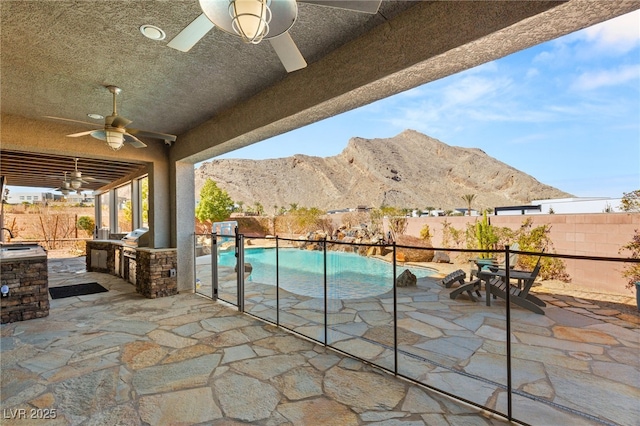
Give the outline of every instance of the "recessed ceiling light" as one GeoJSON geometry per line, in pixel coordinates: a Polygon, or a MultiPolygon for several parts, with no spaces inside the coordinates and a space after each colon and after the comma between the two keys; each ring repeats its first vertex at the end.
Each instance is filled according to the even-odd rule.
{"type": "Polygon", "coordinates": [[[103,119],[104,119],[104,116],[99,114],[94,113],[90,113],[86,115],[89,116],[87,117],[98,120],[103,119]]]}
{"type": "Polygon", "coordinates": [[[151,25],[142,25],[140,28],[141,33],[146,37],[153,40],[161,40],[165,39],[166,35],[164,31],[158,27],[151,25]]]}

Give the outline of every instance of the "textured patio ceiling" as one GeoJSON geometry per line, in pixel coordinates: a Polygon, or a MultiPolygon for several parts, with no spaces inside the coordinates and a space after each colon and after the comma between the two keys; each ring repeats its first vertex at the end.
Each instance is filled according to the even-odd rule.
{"type": "MultiPolygon", "coordinates": [[[[82,171],[93,178],[123,162],[133,168],[167,157],[200,161],[225,142],[227,150],[243,146],[403,90],[618,15],[640,7],[637,1],[595,2],[586,0],[556,1],[470,1],[383,1],[377,15],[299,3],[299,18],[289,33],[310,66],[288,74],[269,43],[247,46],[234,37],[213,29],[187,53],[168,48],[167,43],[201,13],[197,0],[151,1],[0,1],[0,47],[2,51],[0,101],[2,120],[0,142],[2,150],[31,153],[18,159],[3,154],[0,170],[10,185],[49,186],[54,182],[45,182],[43,165],[54,156],[100,160],[94,164],[86,162],[82,171]],[[64,135],[93,129],[88,125],[45,118],[51,116],[88,122],[87,113],[111,114],[113,100],[104,85],[121,86],[117,113],[134,121],[130,127],[178,135],[178,141],[170,148],[160,140],[143,139],[150,147],[142,149],[127,147],[115,153],[93,137],[68,138],[64,135]],[[138,29],[144,24],[157,25],[168,34],[164,41],[146,39],[138,29]],[[239,112],[245,114],[243,119],[235,119],[239,112]]],[[[71,165],[57,169],[57,173],[71,169],[71,165]]]]}

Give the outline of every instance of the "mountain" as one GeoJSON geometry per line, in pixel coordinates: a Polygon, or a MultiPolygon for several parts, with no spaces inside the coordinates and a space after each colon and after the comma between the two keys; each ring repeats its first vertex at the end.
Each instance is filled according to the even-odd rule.
{"type": "Polygon", "coordinates": [[[288,206],[294,202],[301,207],[316,207],[327,210],[360,206],[377,207],[385,205],[403,208],[432,207],[445,210],[466,207],[466,203],[461,197],[466,194],[476,194],[471,207],[478,210],[490,207],[528,204],[531,200],[570,197],[568,193],[538,182],[535,178],[489,156],[480,149],[453,147],[433,138],[412,130],[406,130],[394,137],[385,139],[352,138],[345,149],[338,155],[326,158],[301,155],[284,158],[260,160],[218,159],[203,164],[196,171],[196,194],[207,178],[211,178],[235,200],[250,206],[259,201],[268,213],[275,206],[288,206]]]}

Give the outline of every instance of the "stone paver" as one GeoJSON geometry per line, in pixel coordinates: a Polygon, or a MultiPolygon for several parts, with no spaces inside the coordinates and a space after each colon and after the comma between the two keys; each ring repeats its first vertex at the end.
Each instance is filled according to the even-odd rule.
{"type": "MultiPolygon", "coordinates": [[[[238,312],[232,308],[192,294],[183,294],[161,299],[145,299],[136,294],[133,286],[111,275],[84,272],[84,259],[51,262],[50,286],[97,281],[110,290],[99,295],[52,300],[50,317],[3,325],[1,350],[3,426],[27,424],[92,425],[116,424],[137,425],[194,424],[337,425],[384,424],[398,419],[402,425],[421,424],[437,415],[445,423],[450,416],[452,424],[460,415],[456,410],[447,410],[460,404],[449,398],[398,379],[389,374],[238,312]],[[55,410],[56,420],[25,421],[10,414],[33,408],[55,410]]],[[[482,424],[499,424],[507,422],[477,410],[466,408],[468,417],[480,420],[482,424]]],[[[380,355],[381,347],[361,341],[373,357],[380,355]]],[[[379,304],[360,306],[390,317],[379,304]]],[[[338,318],[341,323],[354,321],[356,309],[349,307],[352,313],[338,318]]],[[[290,307],[297,304],[293,296],[290,307]]]]}
{"type": "MultiPolygon", "coordinates": [[[[110,275],[84,272],[84,258],[49,261],[51,286],[96,281],[110,290],[106,293],[51,301],[50,317],[1,326],[2,413],[28,408],[55,409],[57,418],[48,424],[262,424],[393,425],[456,424],[493,425],[507,423],[502,419],[411,383],[320,345],[238,312],[231,307],[188,293],[160,299],[143,299],[130,284],[110,275]]],[[[634,316],[602,308],[589,295],[543,294],[548,304],[543,317],[519,308],[512,309],[512,337],[514,416],[531,424],[598,424],[595,417],[606,423],[635,426],[639,417],[640,331],[634,316]]],[[[506,330],[504,301],[497,300],[487,308],[482,297],[476,304],[463,296],[453,301],[435,279],[419,279],[417,287],[398,290],[398,370],[405,376],[504,413],[506,409],[506,330]]],[[[330,300],[328,338],[341,350],[393,370],[393,300],[390,292],[363,300],[330,300]]],[[[324,339],[323,302],[281,291],[281,321],[298,332],[317,339],[324,339]]],[[[271,287],[248,281],[248,312],[275,321],[275,290],[271,287]]],[[[21,419],[4,417],[2,425],[22,424],[21,419]]],[[[229,280],[228,294],[233,295],[235,282],[229,280]]],[[[208,265],[199,261],[198,266],[207,271],[208,265]]]]}

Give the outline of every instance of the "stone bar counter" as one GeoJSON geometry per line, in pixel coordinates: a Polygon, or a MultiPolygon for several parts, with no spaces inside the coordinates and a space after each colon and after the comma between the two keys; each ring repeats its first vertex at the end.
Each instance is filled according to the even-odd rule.
{"type": "Polygon", "coordinates": [[[0,285],[3,289],[0,305],[1,324],[49,316],[48,272],[47,253],[41,246],[34,244],[10,244],[0,246],[0,266],[1,270],[0,285]]]}
{"type": "Polygon", "coordinates": [[[137,248],[136,271],[136,291],[144,296],[148,298],[155,298],[169,296],[177,294],[177,249],[161,249],[137,248]]]}
{"type": "Polygon", "coordinates": [[[108,273],[117,276],[122,276],[121,267],[121,262],[120,258],[122,250],[122,242],[117,240],[92,240],[86,242],[86,254],[87,272],[97,272],[108,273]]]}

